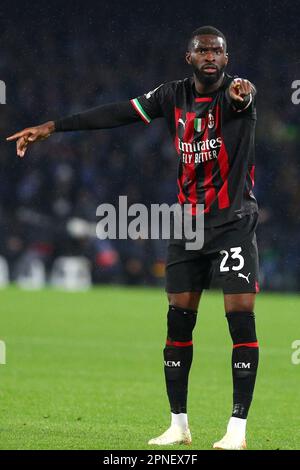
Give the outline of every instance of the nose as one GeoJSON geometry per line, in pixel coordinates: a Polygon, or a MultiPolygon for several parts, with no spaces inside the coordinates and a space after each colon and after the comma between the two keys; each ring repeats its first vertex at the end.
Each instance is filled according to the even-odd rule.
{"type": "Polygon", "coordinates": [[[213,51],[207,51],[205,59],[208,62],[214,62],[215,60],[215,55],[213,51]]]}

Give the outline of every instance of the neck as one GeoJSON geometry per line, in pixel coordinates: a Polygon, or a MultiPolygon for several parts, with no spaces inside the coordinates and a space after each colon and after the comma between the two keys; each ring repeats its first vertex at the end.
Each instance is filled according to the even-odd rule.
{"type": "Polygon", "coordinates": [[[219,78],[217,82],[213,83],[214,84],[207,85],[199,81],[197,77],[196,77],[194,73],[194,79],[196,91],[200,94],[209,93],[211,93],[217,90],[221,85],[223,81],[224,77],[224,73],[223,72],[220,78],[219,78]]]}

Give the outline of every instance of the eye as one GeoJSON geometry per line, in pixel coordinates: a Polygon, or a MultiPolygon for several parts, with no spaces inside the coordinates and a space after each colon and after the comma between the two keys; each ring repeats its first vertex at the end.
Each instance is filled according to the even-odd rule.
{"type": "Polygon", "coordinates": [[[221,55],[222,53],[222,51],[221,50],[217,50],[216,53],[217,55],[221,55]]]}

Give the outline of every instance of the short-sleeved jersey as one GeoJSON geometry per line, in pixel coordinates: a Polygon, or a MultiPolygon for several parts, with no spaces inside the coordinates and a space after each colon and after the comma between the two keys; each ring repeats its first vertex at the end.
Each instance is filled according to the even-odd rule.
{"type": "Polygon", "coordinates": [[[252,191],[254,183],[254,144],[256,117],[255,96],[252,96],[248,107],[242,111],[237,110],[233,107],[227,91],[233,77],[225,74],[223,82],[219,89],[213,93],[201,94],[197,93],[193,78],[188,78],[163,84],[148,93],[131,100],[132,105],[143,120],[147,123],[158,117],[165,117],[178,155],[178,200],[180,204],[192,204],[193,209],[197,204],[204,204],[205,226],[210,227],[217,226],[240,218],[247,214],[257,212],[257,203],[252,191]]]}

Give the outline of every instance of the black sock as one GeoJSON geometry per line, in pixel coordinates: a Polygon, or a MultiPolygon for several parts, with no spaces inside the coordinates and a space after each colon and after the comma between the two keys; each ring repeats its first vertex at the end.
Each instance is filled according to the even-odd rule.
{"type": "Polygon", "coordinates": [[[170,306],[168,314],[168,332],[166,344],[164,351],[164,367],[167,392],[172,413],[187,413],[188,378],[193,356],[192,332],[196,322],[196,316],[197,312],[187,309],[170,306]]]}
{"type": "Polygon", "coordinates": [[[164,350],[164,366],[167,392],[170,404],[171,412],[176,414],[181,413],[186,413],[187,411],[188,378],[190,368],[192,363],[193,351],[193,346],[183,347],[182,348],[166,346],[164,350]]]}
{"type": "Polygon", "coordinates": [[[259,356],[259,351],[255,328],[255,317],[253,312],[231,312],[226,314],[228,322],[229,328],[233,343],[232,362],[233,392],[233,407],[232,416],[239,418],[246,419],[251,404],[256,378],[259,356]]]}

